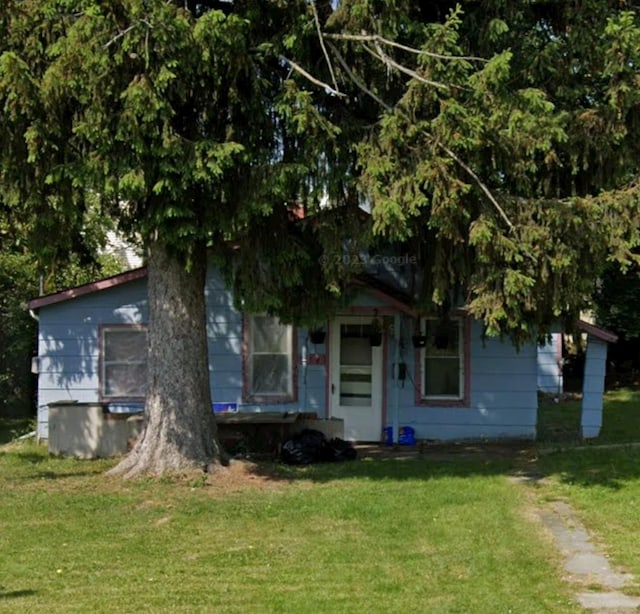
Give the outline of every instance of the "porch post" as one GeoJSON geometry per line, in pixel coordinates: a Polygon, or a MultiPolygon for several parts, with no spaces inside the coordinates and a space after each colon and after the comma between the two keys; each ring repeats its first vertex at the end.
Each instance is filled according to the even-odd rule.
{"type": "Polygon", "coordinates": [[[399,376],[400,348],[400,340],[402,337],[400,328],[401,324],[400,314],[397,312],[394,316],[394,341],[395,345],[394,352],[394,367],[395,371],[394,376],[394,383],[395,383],[393,399],[393,443],[398,445],[399,439],[399,397],[400,387],[399,376]]]}
{"type": "Polygon", "coordinates": [[[599,435],[602,424],[602,415],[606,365],[607,349],[607,342],[597,338],[592,335],[587,336],[587,347],[584,367],[581,424],[581,433],[584,438],[593,438],[599,435]]]}

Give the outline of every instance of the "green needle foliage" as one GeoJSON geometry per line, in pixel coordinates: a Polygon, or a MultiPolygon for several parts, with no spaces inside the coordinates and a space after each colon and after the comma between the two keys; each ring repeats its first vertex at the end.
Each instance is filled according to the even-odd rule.
{"type": "MultiPolygon", "coordinates": [[[[460,302],[485,323],[488,334],[506,334],[518,343],[543,335],[557,319],[570,325],[590,300],[596,281],[609,260],[627,265],[638,242],[638,158],[640,30],[635,2],[520,2],[513,0],[414,3],[402,0],[269,1],[64,0],[5,0],[0,18],[0,197],[25,229],[40,262],[50,262],[71,249],[90,219],[106,218],[150,248],[149,278],[168,286],[168,276],[150,274],[159,262],[181,266],[193,287],[165,288],[167,297],[190,294],[202,302],[206,246],[215,253],[243,309],[275,313],[288,321],[311,322],[324,319],[344,301],[359,258],[342,257],[389,242],[412,254],[416,307],[426,312],[460,302]],[[305,209],[305,222],[291,222],[293,207],[305,209]]],[[[204,352],[193,367],[204,390],[209,379],[204,352]]],[[[158,332],[164,317],[180,312],[176,306],[149,316],[158,332]]],[[[177,365],[190,359],[167,354],[177,365]]],[[[166,360],[152,353],[149,364],[166,360]]]]}
{"type": "Polygon", "coordinates": [[[312,320],[336,307],[352,272],[336,255],[350,237],[355,251],[376,236],[409,245],[420,260],[415,272],[419,306],[426,310],[452,301],[465,302],[491,333],[507,333],[518,341],[544,333],[555,319],[572,321],[589,300],[606,260],[627,262],[636,238],[638,212],[635,179],[637,165],[640,31],[634,5],[594,0],[586,3],[438,2],[424,6],[398,1],[293,2],[203,2],[186,9],[178,2],[124,0],[107,5],[49,0],[45,2],[8,2],[1,24],[0,100],[3,106],[2,182],[4,197],[32,221],[33,235],[61,237],[41,251],[64,249],[81,227],[88,192],[99,193],[106,215],[147,242],[157,237],[188,263],[203,242],[217,248],[242,305],[281,314],[286,320],[312,320]],[[288,210],[293,204],[304,206],[308,216],[320,213],[327,202],[339,212],[292,230],[288,210]],[[362,204],[371,209],[373,225],[358,222],[362,204]],[[221,247],[233,241],[235,262],[221,247]]]}
{"type": "Polygon", "coordinates": [[[638,75],[640,33],[638,18],[629,3],[592,2],[576,4],[563,2],[528,3],[494,2],[437,3],[426,8],[392,3],[345,2],[333,18],[337,30],[366,34],[352,37],[336,36],[344,53],[360,53],[350,67],[360,72],[361,93],[378,102],[382,117],[359,144],[360,183],[372,202],[374,231],[390,240],[404,242],[421,258],[415,273],[421,291],[418,304],[424,309],[464,301],[472,314],[484,320],[489,334],[508,334],[518,343],[548,331],[552,321],[574,322],[580,310],[588,305],[597,280],[608,260],[628,264],[638,240],[638,191],[634,181],[638,168],[638,75]],[[427,22],[436,12],[441,19],[427,22]],[[400,71],[410,65],[412,72],[400,71]]]}

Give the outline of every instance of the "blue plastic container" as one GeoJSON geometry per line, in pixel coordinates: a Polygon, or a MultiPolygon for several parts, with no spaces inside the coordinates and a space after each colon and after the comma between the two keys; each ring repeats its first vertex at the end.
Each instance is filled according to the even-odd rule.
{"type": "Polygon", "coordinates": [[[238,408],[237,403],[213,403],[213,413],[222,413],[229,412],[233,413],[238,412],[238,408]]]}
{"type": "Polygon", "coordinates": [[[413,427],[408,426],[404,426],[399,428],[399,432],[398,443],[401,445],[416,445],[415,435],[415,431],[413,427]]]}
{"type": "MultiPolygon", "coordinates": [[[[404,426],[399,428],[398,445],[416,445],[415,432],[414,428],[409,426],[404,426]]],[[[384,441],[385,445],[393,445],[393,426],[388,426],[383,429],[384,441]]]]}
{"type": "Polygon", "coordinates": [[[393,444],[393,428],[392,426],[388,426],[383,429],[383,437],[385,445],[389,445],[389,446],[393,444]]]}

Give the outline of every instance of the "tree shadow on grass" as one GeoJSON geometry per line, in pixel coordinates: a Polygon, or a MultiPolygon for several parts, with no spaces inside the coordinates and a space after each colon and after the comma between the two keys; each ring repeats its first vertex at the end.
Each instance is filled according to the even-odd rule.
{"type": "Polygon", "coordinates": [[[26,463],[33,464],[39,464],[44,462],[48,460],[47,456],[40,454],[36,452],[20,451],[12,451],[8,452],[2,451],[0,454],[0,459],[4,458],[15,457],[22,461],[26,463]]]}
{"type": "Polygon", "coordinates": [[[65,472],[47,471],[45,470],[36,472],[22,478],[24,481],[33,480],[54,480],[72,478],[89,477],[101,475],[101,471],[69,471],[65,472]]]}
{"type": "Polygon", "coordinates": [[[303,466],[293,466],[274,461],[257,463],[253,470],[259,477],[281,481],[308,481],[320,483],[344,479],[424,481],[446,477],[464,478],[474,476],[510,475],[515,472],[528,471],[535,459],[534,448],[529,445],[497,448],[480,444],[472,446],[440,446],[426,452],[415,449],[377,449],[361,451],[358,460],[333,463],[320,463],[303,466]]]}
{"type": "Polygon", "coordinates": [[[76,459],[51,457],[46,453],[30,450],[11,449],[0,451],[0,463],[7,460],[7,465],[3,468],[2,477],[14,482],[27,482],[41,480],[52,480],[76,477],[87,477],[99,475],[113,464],[102,459],[80,460],[76,459]]]}
{"type": "Polygon", "coordinates": [[[577,485],[585,487],[605,487],[612,490],[621,490],[629,481],[640,480],[640,447],[626,446],[622,447],[599,449],[582,449],[566,450],[541,456],[538,462],[538,466],[543,474],[557,477],[561,483],[569,485],[577,485]]]}
{"type": "Polygon", "coordinates": [[[34,596],[38,592],[32,589],[14,590],[5,590],[4,587],[0,586],[0,601],[19,598],[26,597],[34,596]]]}
{"type": "Polygon", "coordinates": [[[528,475],[538,478],[546,476],[557,476],[562,483],[591,487],[604,487],[614,490],[623,489],[628,482],[640,479],[640,447],[627,447],[608,449],[571,449],[549,454],[539,455],[534,445],[496,446],[479,444],[472,446],[440,446],[423,453],[405,451],[395,455],[393,451],[377,456],[365,456],[351,462],[314,464],[305,466],[291,466],[276,462],[263,462],[256,465],[252,471],[264,479],[280,481],[308,481],[320,483],[345,479],[424,481],[449,477],[464,478],[475,476],[528,475]]]}

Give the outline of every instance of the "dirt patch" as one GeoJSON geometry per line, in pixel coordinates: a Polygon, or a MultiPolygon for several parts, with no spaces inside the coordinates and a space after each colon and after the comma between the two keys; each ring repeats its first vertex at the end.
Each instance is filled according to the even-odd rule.
{"type": "Polygon", "coordinates": [[[276,466],[272,463],[257,463],[252,461],[238,459],[232,461],[228,467],[218,467],[214,473],[207,476],[203,485],[213,494],[223,495],[234,492],[242,492],[248,490],[275,490],[284,488],[292,484],[293,480],[279,473],[276,466]]]}

